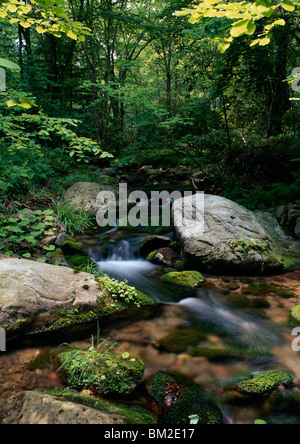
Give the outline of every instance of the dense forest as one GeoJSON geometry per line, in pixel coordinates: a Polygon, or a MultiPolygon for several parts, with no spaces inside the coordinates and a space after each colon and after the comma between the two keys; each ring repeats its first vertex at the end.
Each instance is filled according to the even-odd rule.
{"type": "MultiPolygon", "coordinates": [[[[14,199],[22,200],[30,194],[59,193],[59,188],[71,171],[84,176],[87,170],[75,163],[82,160],[99,167],[110,165],[135,170],[145,164],[162,167],[190,166],[201,171],[213,163],[215,187],[228,197],[237,199],[251,208],[268,208],[296,197],[299,180],[298,156],[299,106],[291,83],[293,69],[299,65],[299,34],[298,11],[289,1],[284,8],[276,9],[271,17],[267,12],[251,30],[243,29],[227,42],[232,19],[211,14],[196,22],[176,12],[193,7],[195,2],[146,1],[142,3],[121,1],[48,1],[35,3],[27,10],[19,9],[18,2],[4,3],[1,14],[1,58],[19,65],[19,71],[6,67],[6,90],[1,93],[1,198],[3,204],[14,199]],[[272,28],[260,43],[252,44],[268,26],[272,28]]],[[[267,1],[256,2],[268,11],[273,3],[267,1]]]]}
{"type": "Polygon", "coordinates": [[[192,424],[191,432],[199,424],[300,423],[299,327],[300,323],[300,126],[300,0],[143,0],[0,0],[0,423],[40,423],[153,424],[192,424]],[[147,197],[130,200],[128,209],[136,215],[148,210],[146,223],[131,223],[118,204],[110,227],[99,227],[99,210],[110,211],[108,193],[121,197],[121,183],[131,192],[138,190],[147,197]],[[153,191],[182,194],[153,209],[153,191]],[[172,216],[166,225],[160,211],[168,207],[172,216]],[[182,225],[182,213],[186,208],[192,209],[182,225]],[[194,223],[201,215],[204,226],[194,223]]]}

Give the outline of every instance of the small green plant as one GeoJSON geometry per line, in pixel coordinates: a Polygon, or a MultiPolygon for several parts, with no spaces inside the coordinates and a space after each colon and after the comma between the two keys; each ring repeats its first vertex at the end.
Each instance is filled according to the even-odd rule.
{"type": "Polygon", "coordinates": [[[138,301],[139,299],[139,294],[137,290],[133,287],[129,286],[127,280],[121,281],[116,280],[111,278],[107,275],[104,275],[104,277],[100,278],[99,282],[104,286],[106,290],[113,299],[119,300],[123,301],[128,304],[133,304],[139,307],[140,305],[138,301]]]}
{"type": "MultiPolygon", "coordinates": [[[[25,258],[30,258],[39,246],[40,241],[47,236],[54,235],[57,231],[57,226],[53,211],[50,209],[45,211],[38,210],[34,212],[27,210],[22,210],[15,214],[11,215],[6,215],[0,214],[0,252],[9,256],[13,254],[17,254],[21,255],[25,258]]],[[[55,248],[54,246],[44,247],[47,252],[52,252],[55,248]]]]}
{"type": "Polygon", "coordinates": [[[109,339],[100,339],[100,330],[98,325],[96,340],[92,335],[91,342],[91,346],[86,350],[79,348],[73,347],[68,344],[63,344],[59,347],[65,346],[62,351],[57,353],[57,357],[60,364],[58,371],[66,376],[69,387],[79,390],[83,388],[92,390],[95,394],[105,394],[109,393],[128,394],[133,390],[142,376],[144,369],[144,364],[137,358],[132,356],[127,352],[122,352],[117,349],[117,342],[109,339]],[[119,351],[120,355],[114,352],[119,351]]]}
{"type": "Polygon", "coordinates": [[[94,262],[91,262],[87,264],[84,264],[78,267],[78,271],[84,272],[90,274],[91,274],[97,277],[104,277],[104,271],[99,268],[98,264],[94,262]]]}
{"type": "Polygon", "coordinates": [[[57,220],[64,228],[67,234],[71,236],[78,234],[83,234],[87,230],[95,228],[95,221],[93,215],[83,210],[76,210],[68,205],[62,203],[58,201],[53,201],[53,207],[57,220]]]}

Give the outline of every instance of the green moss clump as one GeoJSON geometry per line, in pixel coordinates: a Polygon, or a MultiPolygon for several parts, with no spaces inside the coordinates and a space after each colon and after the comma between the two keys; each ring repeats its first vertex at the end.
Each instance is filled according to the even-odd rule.
{"type": "Polygon", "coordinates": [[[61,246],[62,251],[65,256],[75,256],[73,255],[87,256],[87,254],[85,250],[77,244],[75,240],[69,236],[68,236],[67,240],[64,241],[61,246]]]}
{"type": "Polygon", "coordinates": [[[127,280],[121,281],[110,278],[107,274],[102,277],[98,277],[97,280],[102,287],[104,287],[108,294],[113,300],[111,307],[114,307],[118,302],[124,304],[134,305],[139,308],[142,304],[153,304],[154,300],[150,297],[140,292],[135,288],[129,285],[127,280]]]}
{"type": "Polygon", "coordinates": [[[281,385],[290,386],[295,378],[289,373],[283,370],[272,370],[270,371],[266,371],[255,375],[250,379],[243,380],[239,382],[235,385],[235,389],[239,392],[244,394],[253,395],[262,395],[271,392],[277,388],[281,385]]]}
{"type": "Polygon", "coordinates": [[[300,323],[300,305],[295,305],[290,311],[290,316],[289,316],[291,321],[297,325],[299,325],[300,323]]]}
{"type": "Polygon", "coordinates": [[[81,255],[82,254],[75,254],[77,255],[70,256],[66,255],[65,258],[67,262],[70,267],[75,269],[79,268],[83,266],[92,266],[93,262],[89,257],[81,255]]]}
{"type": "Polygon", "coordinates": [[[158,250],[156,250],[152,252],[147,256],[146,260],[149,262],[153,262],[152,261],[156,255],[156,254],[158,250]]]}
{"type": "Polygon", "coordinates": [[[196,271],[185,271],[181,272],[172,272],[165,275],[162,278],[163,281],[183,286],[192,287],[192,288],[198,286],[198,284],[203,282],[204,280],[202,274],[196,271]]]}
{"type": "Polygon", "coordinates": [[[110,394],[117,394],[128,395],[133,391],[143,375],[144,369],[144,363],[138,358],[125,353],[118,355],[111,352],[101,350],[99,353],[96,348],[92,347],[87,350],[73,348],[65,350],[57,354],[58,363],[61,363],[59,371],[63,373],[67,381],[69,387],[79,391],[83,389],[92,389],[95,393],[103,395],[110,394]]]}

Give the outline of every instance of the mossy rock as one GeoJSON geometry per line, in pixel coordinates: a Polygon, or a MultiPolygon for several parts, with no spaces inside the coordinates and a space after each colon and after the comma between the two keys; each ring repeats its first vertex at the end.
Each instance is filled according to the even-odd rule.
{"type": "Polygon", "coordinates": [[[169,413],[164,416],[164,424],[190,424],[190,420],[189,416],[196,415],[199,417],[198,424],[208,425],[209,424],[223,424],[223,416],[221,411],[217,405],[211,401],[207,400],[202,388],[196,385],[194,385],[183,388],[180,395],[175,403],[172,404],[170,408],[169,413]]]}
{"type": "Polygon", "coordinates": [[[206,334],[197,328],[179,328],[166,336],[158,340],[158,347],[161,349],[170,353],[181,353],[188,349],[190,346],[197,345],[200,341],[205,340],[206,334]]]}
{"type": "Polygon", "coordinates": [[[171,283],[182,286],[192,287],[192,288],[197,286],[204,281],[202,274],[196,271],[184,271],[182,272],[172,272],[165,275],[162,277],[162,281],[171,283]]]}
{"type": "Polygon", "coordinates": [[[129,322],[130,319],[151,317],[157,308],[157,304],[151,297],[131,288],[129,294],[124,294],[124,290],[128,290],[128,285],[121,282],[114,285],[113,292],[96,276],[66,267],[51,265],[29,260],[10,258],[0,258],[0,279],[2,291],[0,295],[1,314],[0,327],[5,329],[7,342],[31,341],[35,335],[41,335],[45,338],[61,342],[65,342],[76,335],[90,334],[97,321],[103,324],[114,323],[118,320],[129,322]]]}
{"type": "Polygon", "coordinates": [[[5,404],[0,411],[0,424],[66,424],[98,424],[102,425],[143,424],[148,425],[157,423],[156,418],[148,411],[138,405],[131,403],[127,405],[117,402],[110,401],[84,394],[68,389],[56,389],[49,390],[33,390],[19,393],[6,400],[5,404]]]}
{"type": "Polygon", "coordinates": [[[73,348],[65,350],[57,354],[57,359],[60,364],[60,369],[67,381],[69,387],[79,391],[83,389],[91,389],[96,393],[100,395],[114,394],[115,395],[129,395],[136,387],[143,375],[144,369],[144,363],[138,358],[127,353],[119,355],[106,351],[102,351],[98,352],[96,348],[92,347],[87,350],[73,348]]]}
{"type": "Polygon", "coordinates": [[[283,370],[272,370],[270,371],[265,371],[252,376],[252,378],[240,381],[234,386],[235,390],[243,394],[252,395],[263,395],[271,392],[277,388],[282,385],[286,386],[290,386],[293,382],[294,378],[291,374],[283,370]]]}
{"type": "Polygon", "coordinates": [[[87,256],[87,254],[84,248],[83,248],[78,244],[77,244],[75,240],[69,236],[68,235],[67,240],[66,240],[62,243],[61,248],[63,252],[64,256],[75,256],[73,255],[87,256]]]}
{"type": "Polygon", "coordinates": [[[295,305],[290,311],[289,317],[293,324],[300,325],[300,305],[295,305]]]}
{"type": "Polygon", "coordinates": [[[82,266],[88,266],[94,264],[93,260],[92,260],[88,257],[80,254],[76,254],[76,255],[69,256],[65,256],[65,258],[69,266],[76,269],[81,267],[82,266]]]}
{"type": "Polygon", "coordinates": [[[202,387],[191,382],[191,379],[175,372],[159,372],[156,375],[150,388],[150,393],[163,404],[167,393],[167,388],[175,384],[180,387],[179,393],[178,397],[168,410],[163,412],[162,419],[162,424],[190,424],[190,420],[189,416],[198,414],[199,418],[198,424],[223,424],[223,416],[219,408],[214,402],[210,400],[207,392],[202,387]]]}
{"type": "Polygon", "coordinates": [[[159,403],[163,403],[166,393],[168,387],[174,384],[185,385],[190,385],[194,383],[192,379],[178,372],[172,371],[166,372],[162,371],[156,374],[150,387],[150,394],[161,402],[159,403]]]}

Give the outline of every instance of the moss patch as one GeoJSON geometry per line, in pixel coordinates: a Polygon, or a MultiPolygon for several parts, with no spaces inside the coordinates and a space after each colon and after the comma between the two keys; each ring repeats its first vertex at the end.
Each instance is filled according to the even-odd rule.
{"type": "Polygon", "coordinates": [[[273,370],[269,371],[262,372],[253,376],[252,378],[240,381],[236,384],[234,388],[239,392],[244,394],[253,395],[262,395],[271,392],[277,388],[281,385],[288,386],[292,384],[294,377],[289,373],[285,371],[281,370],[273,370]]]}
{"type": "Polygon", "coordinates": [[[185,271],[181,272],[172,272],[165,275],[162,278],[163,281],[183,286],[192,287],[192,288],[197,286],[204,281],[202,274],[196,271],[185,271]]]}
{"type": "Polygon", "coordinates": [[[60,364],[60,370],[65,376],[69,387],[79,391],[83,389],[90,389],[95,393],[102,395],[112,394],[123,395],[128,395],[133,391],[143,375],[144,369],[144,363],[138,358],[125,353],[118,355],[108,350],[101,350],[99,353],[96,348],[92,347],[87,350],[76,348],[72,348],[61,352],[57,354],[57,359],[60,364]]]}
{"type": "Polygon", "coordinates": [[[300,323],[300,305],[295,305],[290,311],[290,320],[293,321],[294,324],[299,325],[300,323]]]}

